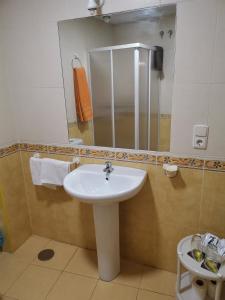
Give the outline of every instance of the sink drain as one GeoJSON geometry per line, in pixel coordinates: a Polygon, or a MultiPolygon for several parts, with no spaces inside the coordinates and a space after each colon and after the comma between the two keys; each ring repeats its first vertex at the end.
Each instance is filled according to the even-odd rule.
{"type": "Polygon", "coordinates": [[[53,258],[54,254],[55,254],[54,250],[50,249],[46,249],[42,250],[40,253],[39,251],[38,258],[40,261],[47,261],[53,258]]]}

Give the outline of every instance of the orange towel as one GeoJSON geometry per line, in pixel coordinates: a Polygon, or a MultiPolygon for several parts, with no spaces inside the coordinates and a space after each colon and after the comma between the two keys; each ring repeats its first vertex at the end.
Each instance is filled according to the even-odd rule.
{"type": "Polygon", "coordinates": [[[74,86],[75,99],[77,116],[80,122],[86,122],[93,119],[93,115],[91,101],[86,74],[85,69],[82,67],[78,68],[74,68],[73,70],[74,86]]]}

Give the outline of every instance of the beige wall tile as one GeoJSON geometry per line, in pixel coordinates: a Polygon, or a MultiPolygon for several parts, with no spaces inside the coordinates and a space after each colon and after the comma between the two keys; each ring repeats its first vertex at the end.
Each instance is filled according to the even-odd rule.
{"type": "Polygon", "coordinates": [[[26,198],[23,175],[19,152],[0,159],[0,183],[3,193],[5,204],[7,216],[7,226],[10,242],[10,250],[12,251],[18,248],[31,234],[31,230],[26,198]]]}
{"type": "Polygon", "coordinates": [[[121,268],[120,273],[112,282],[122,284],[138,288],[140,287],[142,277],[144,269],[143,265],[136,264],[132,262],[124,260],[122,260],[121,263],[121,268]]]}
{"type": "Polygon", "coordinates": [[[88,122],[84,124],[79,124],[79,127],[78,124],[74,122],[75,123],[72,123],[68,124],[69,138],[81,138],[83,141],[84,145],[93,145],[93,129],[92,122],[88,122]]]}
{"type": "Polygon", "coordinates": [[[149,201],[153,202],[151,214],[149,213],[148,217],[152,217],[156,223],[170,223],[179,226],[194,228],[198,226],[198,221],[200,212],[201,192],[201,188],[203,180],[203,172],[200,170],[196,170],[185,168],[180,169],[176,177],[172,178],[165,176],[161,166],[155,167],[149,166],[148,170],[149,172],[149,180],[152,192],[153,199],[151,199],[148,192],[149,201]]]}
{"type": "MultiPolygon", "coordinates": [[[[120,204],[120,234],[121,256],[137,262],[166,269],[174,272],[176,268],[176,246],[178,241],[185,235],[193,233],[198,231],[198,224],[200,211],[200,207],[202,176],[203,172],[199,170],[185,169],[180,169],[178,177],[171,179],[165,176],[161,166],[147,165],[141,163],[137,163],[114,161],[114,165],[119,165],[145,169],[148,171],[148,178],[145,185],[138,195],[127,201],[120,204]],[[168,251],[164,251],[164,246],[166,242],[168,245],[168,251]],[[177,234],[177,224],[181,229],[177,234]],[[168,243],[167,239],[168,235],[170,238],[168,243]]],[[[65,193],[63,189],[59,189],[55,191],[50,190],[43,187],[34,187],[31,181],[28,160],[30,155],[26,153],[22,153],[30,211],[33,231],[37,234],[60,241],[62,241],[86,248],[95,248],[95,237],[92,210],[90,205],[83,204],[73,199],[65,193]]],[[[86,158],[81,158],[81,163],[103,163],[106,160],[86,158]]],[[[50,157],[67,160],[72,157],[61,155],[47,155],[50,157]]]]}
{"type": "Polygon", "coordinates": [[[170,149],[170,138],[171,132],[170,134],[171,128],[171,116],[163,117],[162,115],[160,118],[160,132],[159,151],[169,151],[170,149]]]}
{"type": "Polygon", "coordinates": [[[200,231],[212,231],[217,234],[221,234],[225,237],[225,200],[224,202],[225,196],[224,190],[225,184],[225,173],[219,172],[205,171],[204,178],[203,198],[202,205],[200,221],[200,231]]]}
{"type": "Polygon", "coordinates": [[[157,224],[155,233],[152,239],[152,243],[154,243],[155,247],[155,254],[153,263],[151,265],[158,268],[173,272],[176,272],[177,258],[177,246],[180,240],[186,236],[194,234],[198,232],[198,228],[184,227],[186,226],[178,224],[162,223],[157,224]]]}
{"type": "Polygon", "coordinates": [[[201,197],[202,176],[203,172],[198,170],[184,169],[180,169],[178,176],[171,179],[165,176],[160,166],[148,166],[149,179],[143,188],[137,196],[120,204],[120,234],[121,252],[123,256],[138,262],[162,268],[171,271],[176,271],[176,247],[180,239],[187,235],[189,235],[198,231],[201,197]]]}
{"type": "Polygon", "coordinates": [[[161,270],[150,268],[146,268],[146,270],[144,273],[142,280],[142,288],[145,289],[155,292],[160,293],[167,295],[174,296],[175,294],[176,274],[161,270]]]}
{"type": "MultiPolygon", "coordinates": [[[[212,231],[222,235],[224,231],[223,218],[223,181],[225,174],[223,173],[205,171],[205,180],[200,225],[199,224],[201,201],[201,194],[203,179],[203,171],[185,168],[180,169],[177,177],[171,179],[165,176],[161,166],[119,161],[114,161],[113,164],[144,169],[148,171],[148,178],[142,190],[133,198],[120,204],[120,235],[121,255],[136,262],[164,269],[170,271],[176,271],[176,249],[178,241],[185,236],[201,231],[212,231]],[[210,216],[210,223],[208,215],[215,216],[215,220],[210,216]]],[[[61,187],[55,191],[42,187],[36,187],[32,184],[29,167],[29,159],[32,153],[21,152],[25,180],[25,184],[32,227],[33,232],[44,237],[87,248],[95,249],[95,238],[92,206],[83,204],[68,196],[61,187]]],[[[21,259],[23,255],[32,260],[42,248],[45,243],[27,248],[34,254],[30,256],[20,249],[14,254],[21,259]]],[[[88,275],[77,267],[73,271],[72,260],[69,271],[98,278],[97,265],[95,260],[95,270],[88,275]]],[[[4,168],[14,161],[14,167],[19,165],[19,158],[14,155],[14,160],[8,161],[4,159],[0,159],[0,167],[4,168]]],[[[95,159],[82,157],[81,163],[104,163],[105,159],[95,159]]],[[[43,154],[43,156],[66,160],[71,160],[71,156],[61,155],[49,155],[43,154]]],[[[129,274],[124,280],[124,284],[137,284],[129,279],[129,274]]],[[[4,183],[9,179],[9,175],[1,173],[4,183]]],[[[12,199],[14,194],[9,192],[8,199],[12,199]]],[[[77,259],[85,262],[85,257],[77,259]]],[[[82,268],[86,265],[81,263],[82,268]]],[[[25,194],[24,189],[21,195],[25,194]]],[[[16,197],[21,194],[19,191],[16,197]]],[[[88,267],[90,272],[90,263],[88,267]]]]}
{"type": "MultiPolygon", "coordinates": [[[[94,223],[93,225],[92,207],[88,205],[79,202],[73,199],[66,193],[62,187],[55,190],[51,190],[45,187],[34,186],[32,183],[29,167],[29,159],[32,154],[30,153],[22,153],[22,159],[24,168],[26,189],[27,191],[27,196],[29,200],[29,212],[30,210],[32,229],[33,233],[53,239],[83,247],[91,248],[95,248],[94,223]],[[85,222],[86,226],[82,226],[85,222]]],[[[71,157],[63,155],[48,155],[48,157],[65,160],[71,160],[71,157]]]]}

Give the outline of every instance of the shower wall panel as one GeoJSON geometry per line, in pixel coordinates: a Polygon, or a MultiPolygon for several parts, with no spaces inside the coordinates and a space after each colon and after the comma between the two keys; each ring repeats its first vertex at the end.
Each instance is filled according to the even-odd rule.
{"type": "Polygon", "coordinates": [[[94,119],[93,121],[94,135],[94,141],[96,146],[101,146],[112,147],[112,118],[111,95],[111,72],[110,51],[106,51],[102,52],[90,52],[90,67],[91,79],[92,101],[94,119]]]}

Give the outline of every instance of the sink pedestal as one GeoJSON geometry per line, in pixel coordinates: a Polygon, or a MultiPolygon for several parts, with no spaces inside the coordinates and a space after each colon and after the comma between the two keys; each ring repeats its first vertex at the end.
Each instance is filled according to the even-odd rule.
{"type": "Polygon", "coordinates": [[[114,279],[118,275],[120,271],[120,258],[119,235],[119,203],[114,203],[112,204],[94,204],[93,206],[94,216],[95,230],[97,247],[98,265],[99,274],[101,279],[105,281],[110,281],[114,279]]]}
{"type": "Polygon", "coordinates": [[[92,164],[87,164],[81,166],[68,174],[64,180],[64,187],[67,193],[76,199],[93,205],[96,238],[99,274],[101,279],[105,281],[111,281],[120,273],[120,258],[119,235],[119,202],[127,200],[133,197],[139,192],[143,185],[147,175],[146,171],[133,168],[114,166],[113,171],[110,175],[110,180],[107,181],[102,165],[92,164]]]}

